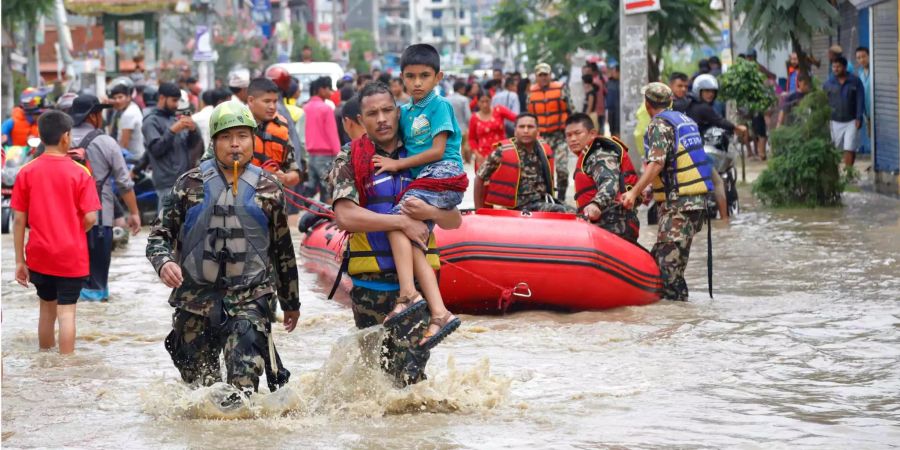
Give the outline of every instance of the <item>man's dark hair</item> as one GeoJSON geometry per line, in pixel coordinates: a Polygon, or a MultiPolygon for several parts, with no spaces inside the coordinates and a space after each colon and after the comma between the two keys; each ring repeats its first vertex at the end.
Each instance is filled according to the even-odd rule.
{"type": "Polygon", "coordinates": [[[506,90],[510,90],[511,91],[515,90],[516,84],[517,84],[515,78],[512,77],[514,76],[508,76],[504,81],[503,85],[506,90]]]}
{"type": "Polygon", "coordinates": [[[342,102],[348,100],[349,100],[354,97],[356,93],[355,89],[351,86],[346,86],[342,88],[341,88],[339,92],[340,92],[340,97],[342,102]]]}
{"type": "Polygon", "coordinates": [[[576,113],[569,116],[565,123],[567,127],[574,124],[579,124],[583,125],[586,130],[590,130],[594,129],[593,121],[587,114],[581,113],[576,113]]]}
{"type": "Polygon", "coordinates": [[[586,85],[593,85],[593,76],[589,74],[583,74],[581,77],[582,83],[586,85]]]}
{"type": "Polygon", "coordinates": [[[389,84],[392,80],[393,82],[391,74],[387,73],[381,73],[378,77],[378,81],[383,83],[385,84],[389,84]]]}
{"type": "Polygon", "coordinates": [[[435,48],[428,44],[414,44],[407,47],[404,51],[400,59],[401,71],[405,70],[406,67],[412,65],[423,65],[432,68],[436,73],[440,71],[440,58],[439,54],[435,48]]]}
{"type": "Polygon", "coordinates": [[[500,85],[500,81],[499,80],[491,79],[484,84],[484,91],[488,91],[495,88],[500,85]]]}
{"type": "Polygon", "coordinates": [[[187,85],[193,84],[198,82],[198,80],[194,77],[188,77],[185,81],[187,85]]]}
{"type": "Polygon", "coordinates": [[[458,80],[454,82],[453,87],[454,92],[458,92],[461,89],[465,89],[466,85],[465,81],[461,80],[458,80]]]}
{"type": "Polygon", "coordinates": [[[231,93],[235,95],[239,93],[244,88],[229,86],[228,88],[231,93]]]}
{"type": "Polygon", "coordinates": [[[599,68],[599,66],[597,62],[591,62],[585,65],[589,66],[594,73],[600,74],[601,72],[599,68]]]}
{"type": "Polygon", "coordinates": [[[389,95],[393,100],[393,96],[389,90],[388,86],[383,83],[377,81],[373,81],[368,83],[363,87],[358,96],[360,106],[364,98],[376,95],[385,94],[389,95]]]}
{"type": "Polygon", "coordinates": [[[232,96],[230,90],[224,88],[214,89],[214,96],[213,105],[217,105],[230,100],[232,96]]]}
{"type": "Polygon", "coordinates": [[[216,90],[211,89],[202,92],[200,97],[203,104],[206,105],[214,106],[217,96],[216,90]]]}
{"type": "Polygon", "coordinates": [[[802,75],[798,76],[798,83],[801,82],[803,82],[811,85],[812,81],[811,77],[809,75],[805,74],[800,74],[802,75]]]}
{"type": "Polygon", "coordinates": [[[273,93],[279,94],[280,92],[279,88],[270,78],[263,77],[252,79],[248,87],[248,95],[256,97],[262,94],[273,93]]]}
{"type": "Polygon", "coordinates": [[[328,76],[322,76],[313,81],[310,85],[310,96],[317,96],[320,89],[325,88],[330,88],[332,85],[332,79],[328,76]]]}
{"type": "Polygon", "coordinates": [[[67,114],[57,110],[48,110],[39,116],[38,121],[39,133],[41,141],[46,145],[54,146],[59,144],[62,135],[71,131],[73,124],[72,118],[67,114]]]}
{"type": "Polygon", "coordinates": [[[356,82],[358,86],[363,86],[374,79],[372,77],[370,74],[360,74],[357,78],[356,82]]]}
{"type": "Polygon", "coordinates": [[[285,95],[288,98],[293,98],[297,93],[300,88],[300,83],[298,79],[292,76],[290,81],[288,89],[285,95]]]}
{"type": "Polygon", "coordinates": [[[311,51],[313,49],[308,45],[304,45],[302,49],[302,51],[309,50],[311,51]]]}
{"type": "Polygon", "coordinates": [[[361,114],[360,102],[358,97],[354,96],[345,102],[342,102],[341,107],[341,116],[342,118],[351,120],[356,123],[359,124],[358,116],[361,114]]]}
{"type": "Polygon", "coordinates": [[[848,62],[846,57],[842,56],[838,56],[838,57],[834,59],[833,63],[837,63],[841,65],[846,69],[848,65],[848,62]]]}
{"type": "Polygon", "coordinates": [[[679,72],[673,72],[669,77],[669,83],[670,83],[677,79],[686,82],[688,82],[689,78],[688,77],[685,73],[679,72]]]}
{"type": "Polygon", "coordinates": [[[524,118],[530,118],[534,119],[536,123],[538,123],[538,119],[536,115],[529,113],[525,112],[527,113],[522,113],[518,115],[515,121],[515,125],[517,126],[520,120],[524,118]]]}
{"type": "Polygon", "coordinates": [[[868,47],[864,46],[858,46],[855,51],[858,52],[863,51],[861,52],[865,52],[868,56],[869,53],[869,51],[868,47]]]}
{"type": "Polygon", "coordinates": [[[708,64],[716,64],[721,67],[722,64],[721,61],[718,56],[711,56],[708,60],[708,64]]]}

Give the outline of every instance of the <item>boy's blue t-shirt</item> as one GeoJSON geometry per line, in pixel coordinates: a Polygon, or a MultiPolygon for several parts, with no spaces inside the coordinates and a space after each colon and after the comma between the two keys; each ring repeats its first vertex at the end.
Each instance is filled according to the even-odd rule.
{"type": "MultiPolygon", "coordinates": [[[[405,148],[409,156],[419,154],[431,148],[435,136],[442,132],[449,132],[443,159],[457,162],[461,170],[463,170],[463,163],[460,150],[461,144],[461,132],[450,102],[431,91],[426,97],[414,104],[412,100],[401,107],[400,124],[405,148]]],[[[411,170],[413,175],[417,177],[422,168],[417,166],[411,170]]]]}

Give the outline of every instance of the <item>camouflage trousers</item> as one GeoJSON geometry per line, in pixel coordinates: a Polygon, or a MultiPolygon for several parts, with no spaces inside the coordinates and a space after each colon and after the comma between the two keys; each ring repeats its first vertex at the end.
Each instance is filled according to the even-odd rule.
{"type": "Polygon", "coordinates": [[[568,163],[569,151],[565,138],[564,131],[558,131],[541,135],[542,139],[552,148],[554,153],[556,186],[557,191],[556,194],[560,202],[563,203],[567,192],[569,177],[568,163]]]}
{"type": "MultiPolygon", "coordinates": [[[[425,368],[431,352],[419,348],[418,343],[422,338],[430,318],[427,307],[421,312],[405,319],[398,326],[386,331],[382,344],[380,357],[382,368],[393,378],[398,386],[404,386],[425,380],[425,368]]],[[[387,315],[395,307],[395,301],[399,294],[399,288],[394,290],[379,290],[362,286],[379,284],[388,289],[397,285],[397,274],[385,273],[383,274],[362,274],[354,275],[354,285],[350,292],[355,323],[357,328],[362,329],[381,324],[387,315]]]]}
{"type": "Polygon", "coordinates": [[[636,244],[639,236],[640,223],[635,210],[625,211],[621,205],[616,204],[603,211],[600,218],[595,224],[601,228],[626,240],[636,244]]]}
{"type": "Polygon", "coordinates": [[[219,356],[224,353],[227,382],[247,394],[257,391],[261,375],[266,371],[270,392],[286,384],[291,373],[283,368],[279,355],[275,353],[277,372],[269,371],[269,335],[271,331],[270,307],[266,298],[242,305],[231,315],[225,313],[202,316],[178,308],[173,315],[173,329],[165,340],[165,345],[184,381],[189,384],[207,386],[223,381],[219,356]]]}
{"type": "Polygon", "coordinates": [[[704,210],[686,210],[678,208],[669,208],[664,205],[659,206],[659,228],[657,242],[652,248],[651,253],[659,266],[663,282],[662,298],[666,300],[683,301],[688,301],[688,288],[684,277],[684,273],[689,257],[693,237],[703,228],[704,210]]]}
{"type": "Polygon", "coordinates": [[[561,204],[549,202],[532,202],[515,208],[521,211],[540,212],[573,213],[577,211],[572,207],[565,204],[561,204]]]}

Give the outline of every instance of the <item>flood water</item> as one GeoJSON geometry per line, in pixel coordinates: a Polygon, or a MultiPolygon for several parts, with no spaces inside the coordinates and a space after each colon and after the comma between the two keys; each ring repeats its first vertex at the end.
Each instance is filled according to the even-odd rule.
{"type": "MultiPolygon", "coordinates": [[[[900,443],[900,201],[867,193],[845,194],[845,208],[771,211],[752,204],[728,226],[714,224],[715,300],[706,296],[706,231],[696,239],[687,273],[692,292],[690,303],[661,302],[654,305],[585,313],[525,312],[493,317],[463,316],[464,326],[434,351],[425,383],[398,391],[363,361],[378,337],[378,330],[356,333],[349,309],[326,298],[314,275],[301,272],[302,318],[295,333],[276,332],[276,340],[292,378],[289,388],[272,395],[259,395],[238,420],[226,420],[207,404],[216,398],[216,389],[191,391],[183,386],[162,345],[172,319],[166,291],[143,256],[147,230],[114,254],[109,304],[79,303],[77,351],[71,358],[37,351],[37,296],[14,283],[12,241],[4,234],[2,245],[2,446],[8,448],[49,447],[102,448],[436,448],[657,448],[661,447],[770,448],[889,448],[900,443]]],[[[642,244],[652,245],[654,228],[642,228],[642,244]]]]}

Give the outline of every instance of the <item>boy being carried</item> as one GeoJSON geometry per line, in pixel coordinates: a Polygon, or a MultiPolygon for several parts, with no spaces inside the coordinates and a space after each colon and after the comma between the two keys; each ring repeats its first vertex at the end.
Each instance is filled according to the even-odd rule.
{"type": "MultiPolygon", "coordinates": [[[[438,208],[451,210],[461,203],[468,181],[463,169],[461,153],[461,132],[450,102],[433,92],[442,79],[439,54],[431,45],[415,44],[406,48],[401,58],[401,76],[411,100],[401,108],[400,125],[408,157],[396,160],[378,155],[372,157],[377,174],[409,169],[416,178],[401,196],[401,200],[391,213],[400,214],[403,202],[412,196],[438,208]]],[[[460,321],[444,305],[435,274],[428,262],[423,249],[413,247],[412,242],[401,232],[389,232],[388,235],[400,285],[400,297],[395,308],[385,319],[384,326],[391,327],[426,305],[415,286],[416,279],[425,294],[431,317],[428,329],[419,345],[427,349],[434,346],[460,326],[460,321]]]]}
{"type": "Polygon", "coordinates": [[[16,263],[15,276],[17,282],[26,288],[29,281],[35,285],[40,302],[39,324],[38,329],[40,350],[48,350],[55,346],[55,323],[59,320],[59,350],[61,354],[73,353],[75,343],[75,308],[83,283],[89,274],[89,258],[85,234],[96,223],[98,211],[101,207],[94,180],[89,171],[67,156],[71,140],[72,119],[63,112],[51,110],[38,117],[39,135],[45,147],[44,154],[22,167],[17,176],[13,191],[11,207],[15,211],[14,228],[14,242],[16,263]],[[26,223],[30,226],[27,248],[25,244],[26,223]]]}

